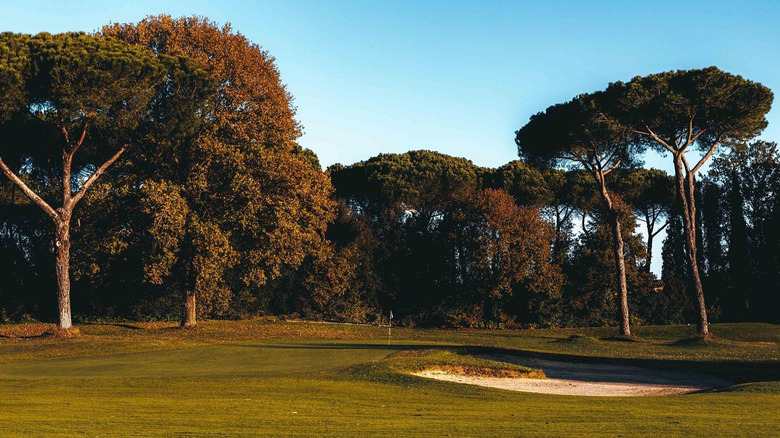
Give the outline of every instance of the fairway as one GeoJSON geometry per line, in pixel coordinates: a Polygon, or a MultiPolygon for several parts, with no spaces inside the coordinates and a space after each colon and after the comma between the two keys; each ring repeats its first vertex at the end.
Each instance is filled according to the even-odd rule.
{"type": "MultiPolygon", "coordinates": [[[[0,337],[0,420],[2,436],[462,436],[558,436],[567,435],[640,436],[650,434],[668,436],[778,436],[780,424],[776,414],[780,406],[778,326],[752,324],[715,326],[716,333],[728,336],[711,345],[681,346],[689,327],[644,328],[643,342],[616,342],[603,337],[613,329],[498,331],[395,330],[393,343],[388,347],[385,330],[377,327],[273,322],[211,322],[191,331],[143,326],[133,329],[114,326],[82,326],[82,335],[74,339],[0,337]],[[455,344],[508,349],[519,354],[556,355],[574,360],[639,363],[692,371],[702,368],[741,383],[724,391],[678,396],[617,398],[564,396],[524,393],[428,380],[399,371],[401,351],[449,348],[455,344]]],[[[0,334],[19,332],[19,326],[2,326],[0,334]]]]}
{"type": "Polygon", "coordinates": [[[178,377],[213,376],[248,376],[303,373],[326,370],[381,359],[396,350],[368,345],[314,343],[308,344],[255,344],[241,343],[203,346],[145,353],[136,353],[91,357],[83,357],[54,360],[34,360],[0,365],[0,378],[51,376],[55,377],[178,377]]]}

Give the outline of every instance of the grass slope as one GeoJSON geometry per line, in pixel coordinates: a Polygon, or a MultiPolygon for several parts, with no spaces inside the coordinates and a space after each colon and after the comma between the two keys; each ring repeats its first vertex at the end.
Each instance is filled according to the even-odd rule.
{"type": "Polygon", "coordinates": [[[544,371],[514,364],[485,359],[473,356],[467,349],[419,349],[415,350],[405,350],[387,357],[393,370],[402,373],[416,373],[426,371],[440,371],[452,374],[468,376],[501,377],[534,378],[546,378],[544,371]]]}
{"type": "Polygon", "coordinates": [[[159,324],[81,326],[82,336],[70,339],[35,337],[48,328],[40,325],[0,327],[0,436],[304,436],[780,436],[780,326],[761,324],[714,325],[717,340],[706,344],[683,342],[695,332],[691,326],[639,327],[640,342],[606,341],[615,329],[530,330],[526,331],[428,330],[394,329],[392,343],[388,347],[386,329],[346,325],[252,321],[230,322],[214,321],[186,331],[159,324]],[[458,345],[480,346],[481,350],[499,349],[522,350],[512,352],[586,361],[599,360],[710,372],[739,383],[727,391],[679,396],[635,398],[592,398],[519,393],[422,379],[400,372],[439,361],[465,361],[465,365],[480,365],[451,351],[463,351],[458,345]]]}

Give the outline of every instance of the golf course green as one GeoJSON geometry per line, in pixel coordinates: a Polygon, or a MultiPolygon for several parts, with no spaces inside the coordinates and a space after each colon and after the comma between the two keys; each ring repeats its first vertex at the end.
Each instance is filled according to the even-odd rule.
{"type": "MultiPolygon", "coordinates": [[[[385,327],[261,320],[253,321],[205,321],[197,329],[183,330],[168,324],[81,324],[79,336],[64,338],[47,334],[48,325],[0,325],[0,436],[140,436],[422,436],[780,436],[780,326],[767,324],[713,324],[715,339],[705,342],[692,337],[696,329],[688,326],[638,327],[636,340],[614,339],[615,328],[529,330],[515,331],[394,329],[390,341],[385,327]],[[735,382],[728,388],[685,395],[650,397],[582,397],[516,392],[420,378],[407,373],[428,358],[415,352],[430,352],[435,361],[460,357],[460,353],[490,351],[578,362],[621,364],[702,373],[735,382]]],[[[462,359],[466,365],[474,365],[473,359],[462,359]]]]}

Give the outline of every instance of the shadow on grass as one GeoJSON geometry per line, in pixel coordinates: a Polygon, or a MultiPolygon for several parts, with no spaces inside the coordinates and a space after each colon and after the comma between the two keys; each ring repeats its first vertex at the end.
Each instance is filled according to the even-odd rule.
{"type": "Polygon", "coordinates": [[[229,344],[236,346],[251,348],[276,349],[300,349],[323,350],[382,350],[395,351],[433,349],[441,350],[461,348],[454,345],[430,344],[396,344],[394,343],[390,345],[378,343],[334,343],[312,344],[302,343],[300,344],[229,344]]]}
{"type": "MultiPolygon", "coordinates": [[[[698,360],[613,358],[584,356],[564,353],[547,353],[499,347],[470,346],[437,344],[401,343],[388,345],[381,343],[367,343],[335,343],[313,344],[304,343],[288,344],[232,344],[252,348],[287,349],[337,350],[363,349],[392,351],[415,350],[457,350],[460,354],[481,355],[506,355],[555,361],[599,365],[624,365],[673,371],[679,371],[709,375],[736,383],[772,381],[780,380],[780,369],[774,361],[764,361],[746,362],[723,360],[698,360]]],[[[582,338],[576,337],[569,341],[565,338],[555,342],[587,341],[600,342],[597,338],[586,337],[582,338]]]]}
{"type": "Polygon", "coordinates": [[[124,328],[132,330],[144,330],[144,328],[133,324],[125,323],[113,323],[111,324],[107,324],[115,327],[124,328]]]}
{"type": "Polygon", "coordinates": [[[48,329],[40,333],[18,335],[6,334],[0,333],[0,339],[19,339],[30,340],[37,339],[56,338],[61,337],[56,335],[54,331],[50,329],[48,329]]]}
{"type": "Polygon", "coordinates": [[[622,365],[699,373],[709,375],[738,383],[773,381],[780,380],[780,369],[775,361],[767,361],[745,362],[721,360],[698,360],[641,359],[613,358],[584,356],[562,353],[546,353],[494,347],[467,347],[470,354],[493,355],[512,355],[521,357],[542,359],[553,361],[589,364],[622,365]]]}

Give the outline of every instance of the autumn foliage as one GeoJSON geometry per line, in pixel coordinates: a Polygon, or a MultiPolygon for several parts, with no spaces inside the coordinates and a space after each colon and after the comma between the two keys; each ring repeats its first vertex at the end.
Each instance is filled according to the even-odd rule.
{"type": "Polygon", "coordinates": [[[74,320],[147,320],[196,326],[199,318],[252,318],[266,315],[387,325],[392,310],[395,325],[497,328],[620,324],[625,335],[634,324],[698,322],[703,330],[707,319],[776,321],[780,242],[780,162],[776,143],[748,141],[763,129],[773,95],[764,86],[712,68],[638,77],[548,108],[515,132],[520,159],[496,168],[483,168],[466,159],[426,150],[379,155],[357,163],[332,165],[323,172],[315,154],[297,144],[303,129],[272,56],[232,28],[201,17],[174,18],[160,14],[135,23],[106,25],[98,34],[0,35],[0,163],[4,174],[0,186],[0,320],[56,320],[69,302],[72,282],[74,320]],[[674,157],[676,176],[641,167],[641,153],[651,147],[674,157]],[[661,245],[662,278],[651,273],[653,250],[661,245]],[[687,163],[686,149],[704,152],[700,162],[687,163]],[[694,177],[711,156],[714,164],[705,176],[694,177]],[[59,289],[59,305],[51,296],[59,289]]]}

